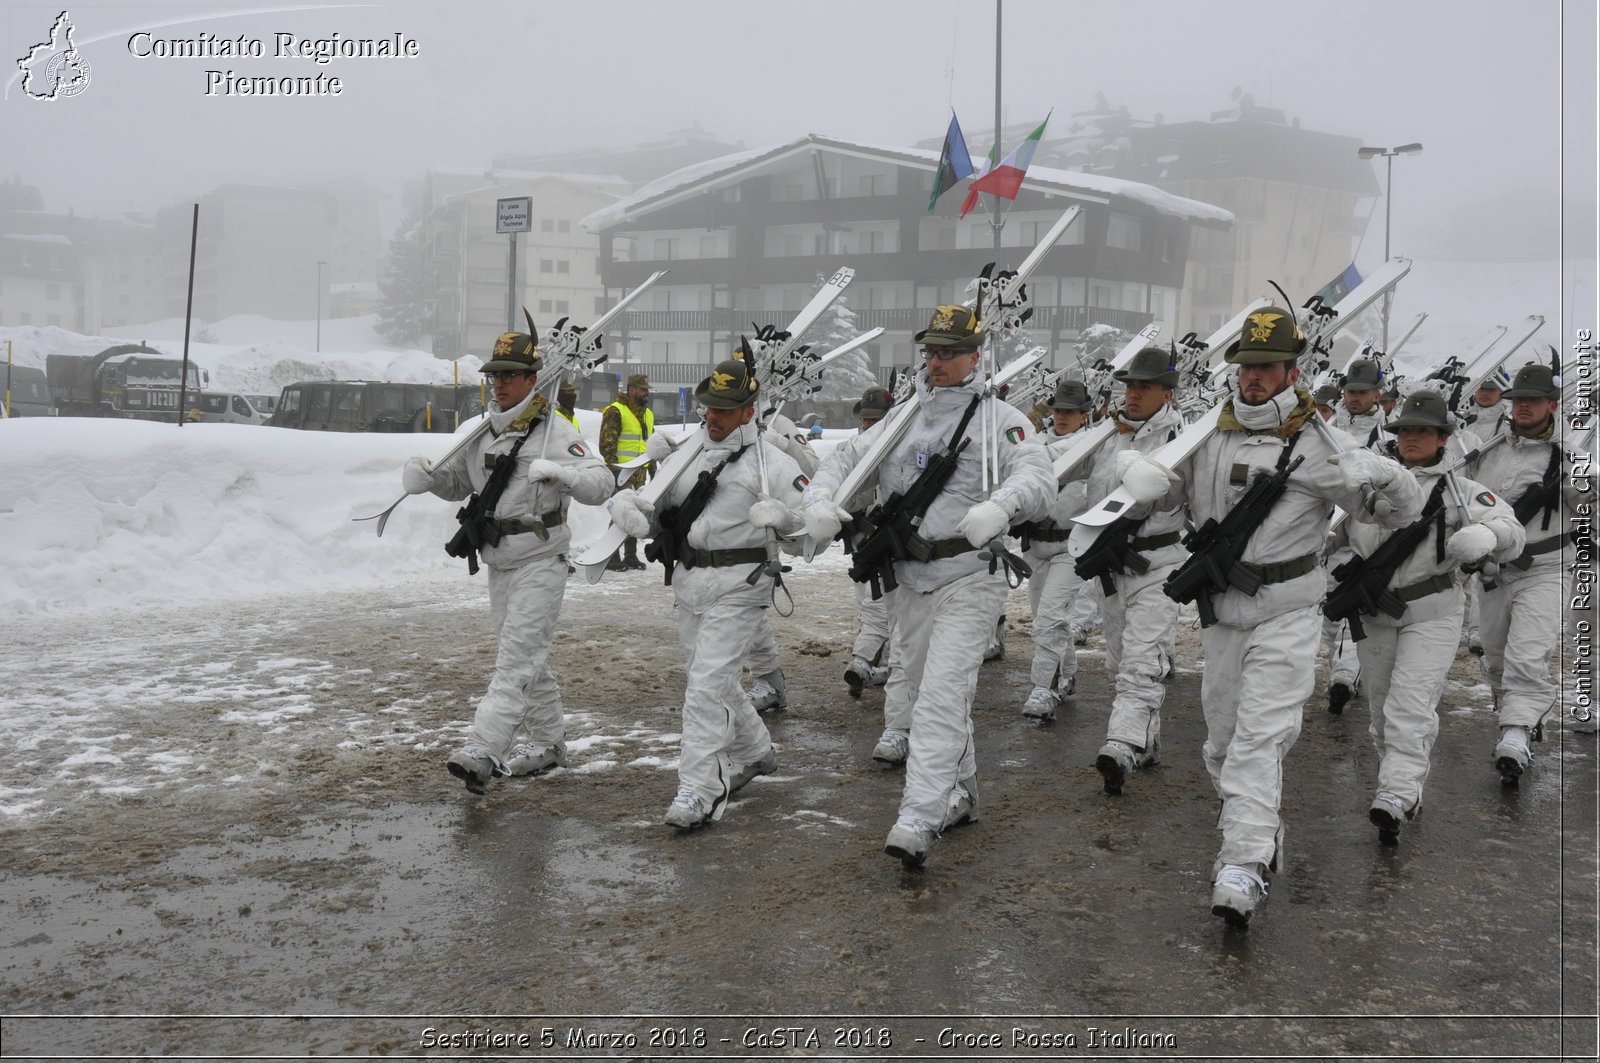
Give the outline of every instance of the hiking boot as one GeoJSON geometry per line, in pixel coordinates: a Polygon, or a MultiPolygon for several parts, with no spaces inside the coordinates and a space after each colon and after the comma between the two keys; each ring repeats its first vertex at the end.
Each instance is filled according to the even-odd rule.
{"type": "Polygon", "coordinates": [[[776,768],[775,750],[769,747],[768,751],[758,760],[741,766],[737,766],[729,781],[729,795],[738,791],[758,776],[771,774],[776,768]]]}
{"type": "Polygon", "coordinates": [[[758,713],[774,710],[782,711],[787,709],[786,684],[782,669],[777,669],[756,679],[751,688],[748,695],[752,705],[758,713]]]}
{"type": "Polygon", "coordinates": [[[1058,690],[1058,699],[1070,698],[1075,696],[1076,688],[1076,674],[1066,677],[1065,684],[1058,690]]]}
{"type": "Polygon", "coordinates": [[[664,817],[664,824],[683,830],[688,830],[706,823],[710,817],[710,808],[707,802],[692,790],[681,789],[671,803],[664,817]]]}
{"type": "Polygon", "coordinates": [[[1045,687],[1034,687],[1022,708],[1022,714],[1027,717],[1044,721],[1054,721],[1059,698],[1055,691],[1045,687]]]}
{"type": "Polygon", "coordinates": [[[622,559],[619,552],[611,556],[606,563],[606,571],[611,572],[624,572],[630,570],[627,562],[622,559]]]}
{"type": "Polygon", "coordinates": [[[1133,747],[1122,741],[1108,740],[1099,751],[1095,765],[1097,771],[1104,777],[1104,792],[1109,795],[1119,795],[1128,776],[1135,770],[1136,756],[1133,747]]]}
{"type": "Polygon", "coordinates": [[[884,850],[886,854],[900,859],[905,869],[914,870],[922,866],[937,834],[933,826],[919,819],[903,818],[898,820],[887,836],[884,850]]]}
{"type": "Polygon", "coordinates": [[[548,745],[520,744],[514,747],[506,763],[507,773],[513,777],[522,777],[539,775],[565,765],[567,749],[563,741],[548,745]]]}
{"type": "Polygon", "coordinates": [[[505,767],[491,754],[479,746],[468,746],[452,754],[447,760],[447,768],[452,775],[463,781],[469,792],[479,795],[485,794],[487,782],[497,775],[507,774],[505,767]]]}
{"type": "Polygon", "coordinates": [[[1350,685],[1343,682],[1336,682],[1330,685],[1328,692],[1328,712],[1335,715],[1342,714],[1344,708],[1353,696],[1353,690],[1350,685]]]}
{"type": "Polygon", "coordinates": [[[1267,894],[1267,884],[1255,868],[1229,864],[1224,866],[1215,879],[1212,897],[1212,914],[1223,917],[1229,925],[1242,928],[1247,927],[1251,915],[1267,894]]]}
{"type": "Polygon", "coordinates": [[[881,736],[872,753],[873,760],[891,766],[903,764],[907,759],[909,751],[909,731],[894,729],[886,729],[881,736]]]}
{"type": "Polygon", "coordinates": [[[1005,659],[1005,619],[1002,615],[996,623],[994,635],[986,652],[983,659],[985,663],[1005,659]]]}
{"type": "Polygon", "coordinates": [[[874,669],[868,661],[857,655],[853,655],[844,675],[850,697],[859,699],[863,690],[871,681],[874,669]]]}
{"type": "Polygon", "coordinates": [[[1400,831],[1404,821],[1411,817],[1405,812],[1402,800],[1394,794],[1380,791],[1376,795],[1369,811],[1369,821],[1378,827],[1380,843],[1387,846],[1398,845],[1400,831]]]}
{"type": "Polygon", "coordinates": [[[1494,750],[1495,765],[1501,776],[1502,786],[1517,787],[1531,759],[1527,729],[1519,726],[1505,726],[1500,729],[1500,738],[1494,750]]]}
{"type": "Polygon", "coordinates": [[[978,802],[976,781],[975,776],[961,781],[952,794],[943,824],[940,829],[941,833],[953,827],[975,821],[977,817],[977,808],[978,802]]]}

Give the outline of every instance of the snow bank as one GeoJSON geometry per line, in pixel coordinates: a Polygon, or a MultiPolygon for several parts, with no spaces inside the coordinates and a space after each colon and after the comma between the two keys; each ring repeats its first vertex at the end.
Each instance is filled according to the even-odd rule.
{"type": "MultiPolygon", "coordinates": [[[[454,534],[457,505],[429,495],[408,499],[394,511],[380,540],[374,522],[354,523],[353,518],[380,512],[401,495],[399,467],[412,454],[442,455],[450,443],[439,436],[318,433],[226,424],[167,425],[121,420],[35,418],[0,421],[0,613],[11,616],[144,607],[203,598],[239,598],[288,590],[352,588],[435,571],[464,570],[464,562],[446,556],[441,546],[454,534]]],[[[574,504],[570,516],[575,544],[587,542],[604,528],[604,510],[574,504]]],[[[585,432],[597,433],[599,414],[581,410],[585,432]]]]}

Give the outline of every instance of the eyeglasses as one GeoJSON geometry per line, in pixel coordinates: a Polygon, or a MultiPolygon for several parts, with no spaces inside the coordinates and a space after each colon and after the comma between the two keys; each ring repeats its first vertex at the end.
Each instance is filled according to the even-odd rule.
{"type": "Polygon", "coordinates": [[[491,382],[509,382],[526,375],[532,375],[522,371],[513,370],[511,371],[489,371],[484,374],[491,382]]]}
{"type": "Polygon", "coordinates": [[[979,354],[977,350],[961,350],[945,348],[939,348],[923,347],[922,354],[926,360],[934,360],[947,361],[962,357],[979,354]]]}

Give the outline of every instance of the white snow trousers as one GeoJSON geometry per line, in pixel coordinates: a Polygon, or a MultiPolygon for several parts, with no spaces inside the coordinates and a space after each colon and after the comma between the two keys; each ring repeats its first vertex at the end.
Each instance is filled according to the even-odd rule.
{"type": "Polygon", "coordinates": [[[752,676],[760,678],[780,668],[776,641],[770,618],[770,610],[762,609],[758,625],[753,635],[748,657],[746,663],[752,676]]]}
{"type": "MultiPolygon", "coordinates": [[[[1355,642],[1351,637],[1347,620],[1334,621],[1323,616],[1321,622],[1321,643],[1328,660],[1328,684],[1330,688],[1337,683],[1343,683],[1355,691],[1360,675],[1360,661],[1355,642]]],[[[1338,583],[1326,568],[1327,591],[1332,592],[1338,583]]]]}
{"type": "Polygon", "coordinates": [[[733,592],[719,597],[701,614],[678,603],[680,639],[686,654],[686,687],[682,715],[682,735],[678,777],[680,788],[694,791],[711,806],[713,819],[720,819],[727,801],[729,780],[736,768],[760,759],[773,746],[769,733],[740,684],[741,672],[758,632],[763,628],[769,588],[764,585],[758,589],[733,592]]]}
{"type": "Polygon", "coordinates": [[[1115,593],[1104,598],[1107,675],[1115,676],[1115,694],[1108,722],[1107,739],[1120,741],[1152,753],[1159,743],[1164,684],[1171,671],[1179,603],[1162,592],[1163,583],[1177,565],[1153,566],[1143,575],[1114,574],[1115,593]]]}
{"type": "Polygon", "coordinates": [[[1558,691],[1550,675],[1550,658],[1559,640],[1567,601],[1563,601],[1563,574],[1559,564],[1537,564],[1525,573],[1504,566],[1495,589],[1480,589],[1479,633],[1484,647],[1483,667],[1499,710],[1499,726],[1535,727],[1554,708],[1558,691]]]}
{"type": "Polygon", "coordinates": [[[876,601],[872,599],[870,583],[853,583],[859,616],[858,630],[852,650],[852,655],[882,666],[888,664],[887,648],[890,641],[891,619],[889,604],[891,592],[876,601]]]}
{"type": "Polygon", "coordinates": [[[1301,731],[1303,706],[1313,689],[1317,640],[1321,614],[1313,604],[1281,614],[1249,629],[1217,623],[1201,630],[1204,663],[1202,703],[1208,729],[1202,756],[1222,804],[1218,825],[1224,835],[1218,862],[1226,864],[1272,864],[1277,856],[1276,837],[1281,824],[1282,764],[1301,731]]]}
{"type": "Polygon", "coordinates": [[[480,746],[502,760],[506,759],[520,729],[525,730],[529,744],[546,745],[564,740],[563,706],[557,681],[549,665],[549,651],[562,606],[568,576],[565,556],[549,555],[512,568],[487,566],[491,616],[497,639],[497,656],[487,692],[478,703],[466,744],[480,746]]]}
{"type": "MultiPolygon", "coordinates": [[[[909,750],[900,816],[941,826],[959,781],[976,776],[976,761],[971,722],[971,708],[983,656],[1008,589],[1003,570],[992,575],[982,569],[925,594],[901,585],[892,596],[895,631],[911,714],[909,750]]],[[[886,692],[886,717],[891,698],[886,692]]]]}
{"type": "Polygon", "coordinates": [[[1409,814],[1419,806],[1430,765],[1430,753],[1439,729],[1437,707],[1459,644],[1462,611],[1458,608],[1434,619],[1395,626],[1368,620],[1364,625],[1365,637],[1356,644],[1362,667],[1369,707],[1369,732],[1380,757],[1377,790],[1395,794],[1409,814]]]}
{"type": "Polygon", "coordinates": [[[1080,615],[1088,610],[1079,607],[1079,599],[1083,598],[1084,582],[1074,571],[1074,559],[1064,552],[1042,560],[1029,559],[1034,572],[1028,581],[1028,592],[1033,615],[1032,630],[1034,649],[1031,677],[1033,687],[1062,690],[1077,671],[1076,649],[1072,642],[1071,627],[1075,610],[1080,615]]]}

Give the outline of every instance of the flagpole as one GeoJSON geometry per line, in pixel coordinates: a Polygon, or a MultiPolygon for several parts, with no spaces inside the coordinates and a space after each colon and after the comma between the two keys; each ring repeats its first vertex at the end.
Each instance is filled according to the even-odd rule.
{"type": "MultiPolygon", "coordinates": [[[[1002,14],[1003,0],[995,0],[995,113],[994,156],[997,161],[1001,158],[1000,150],[1002,129],[1002,32],[1002,14]]],[[[999,196],[991,196],[991,225],[993,232],[993,245],[998,269],[1002,243],[1001,238],[1004,221],[1000,213],[999,196]]]]}

